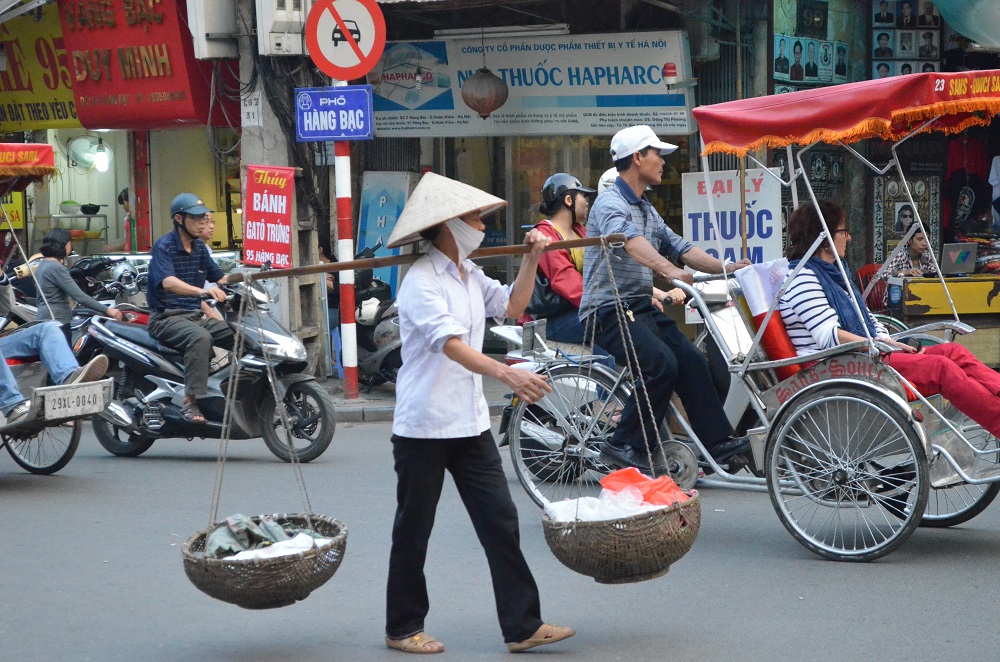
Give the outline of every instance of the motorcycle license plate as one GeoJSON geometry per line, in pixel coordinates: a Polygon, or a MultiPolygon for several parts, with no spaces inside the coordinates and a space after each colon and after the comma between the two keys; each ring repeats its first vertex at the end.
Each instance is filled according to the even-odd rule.
{"type": "Polygon", "coordinates": [[[103,411],[108,401],[110,380],[105,381],[46,388],[42,395],[44,416],[45,420],[57,420],[85,416],[103,411]]]}

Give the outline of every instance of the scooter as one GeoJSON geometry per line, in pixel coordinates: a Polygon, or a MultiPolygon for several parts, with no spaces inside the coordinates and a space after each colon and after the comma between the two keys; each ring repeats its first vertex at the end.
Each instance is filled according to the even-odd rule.
{"type": "Polygon", "coordinates": [[[114,398],[131,416],[133,423],[121,427],[97,416],[92,419],[94,431],[101,445],[114,456],[134,457],[146,452],[158,438],[222,438],[227,391],[231,380],[236,379],[236,396],[232,406],[230,439],[262,438],[270,451],[283,461],[291,461],[293,451],[298,462],[308,462],[320,456],[330,444],[335,430],[335,415],[332,397],[309,375],[302,374],[308,362],[304,344],[267,314],[269,300],[263,291],[240,284],[223,288],[228,294],[224,317],[236,334],[243,334],[244,349],[235,372],[228,352],[211,362],[207,396],[199,399],[199,407],[207,420],[202,423],[187,422],[181,413],[184,390],[183,351],[163,345],[151,337],[145,327],[92,316],[86,333],[94,351],[104,352],[116,368],[114,398]],[[288,445],[269,379],[269,368],[273,371],[289,425],[294,451],[288,445]],[[239,318],[240,299],[252,295],[260,311],[239,318]]]}
{"type": "MultiPolygon", "coordinates": [[[[359,376],[365,381],[369,390],[378,384],[396,381],[398,371],[402,364],[401,353],[401,340],[398,322],[398,309],[388,283],[374,277],[371,268],[357,272],[355,286],[357,306],[356,313],[359,376]]],[[[369,259],[374,257],[376,251],[383,246],[381,236],[373,246],[367,247],[355,255],[355,259],[369,259]]]]}

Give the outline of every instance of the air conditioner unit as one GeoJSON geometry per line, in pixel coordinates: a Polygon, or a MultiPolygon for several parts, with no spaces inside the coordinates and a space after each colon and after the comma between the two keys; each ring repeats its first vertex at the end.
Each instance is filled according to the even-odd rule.
{"type": "Polygon", "coordinates": [[[284,55],[305,55],[306,51],[303,34],[306,20],[312,5],[312,0],[256,0],[258,49],[261,55],[279,56],[284,55]]]}
{"type": "Polygon", "coordinates": [[[225,2],[205,2],[201,0],[187,0],[188,24],[192,35],[195,57],[199,59],[238,58],[238,52],[235,3],[225,2]]]}

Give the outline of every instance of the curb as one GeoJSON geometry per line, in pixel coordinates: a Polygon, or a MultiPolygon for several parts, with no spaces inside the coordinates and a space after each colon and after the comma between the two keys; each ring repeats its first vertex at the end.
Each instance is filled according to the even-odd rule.
{"type": "MultiPolygon", "coordinates": [[[[365,423],[370,422],[392,422],[395,405],[395,394],[391,388],[379,387],[369,393],[362,392],[357,399],[348,399],[344,397],[342,381],[333,379],[320,380],[321,386],[331,395],[334,401],[337,422],[365,423]]],[[[509,402],[507,391],[502,387],[487,390],[486,395],[488,403],[490,417],[500,416],[509,402]]]]}
{"type": "MultiPolygon", "coordinates": [[[[365,401],[361,399],[351,400],[341,398],[335,400],[335,410],[337,422],[352,422],[356,423],[379,422],[388,422],[393,420],[394,404],[386,404],[382,402],[365,401]]],[[[491,418],[501,415],[506,404],[502,403],[488,405],[491,418]]]]}

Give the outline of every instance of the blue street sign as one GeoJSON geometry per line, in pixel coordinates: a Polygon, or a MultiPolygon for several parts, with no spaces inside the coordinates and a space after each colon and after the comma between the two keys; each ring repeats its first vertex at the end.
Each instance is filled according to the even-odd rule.
{"type": "Polygon", "coordinates": [[[296,141],[301,142],[315,141],[320,142],[358,140],[370,140],[374,138],[374,124],[372,106],[372,87],[368,85],[315,88],[296,88],[294,92],[296,111],[296,141]]]}

